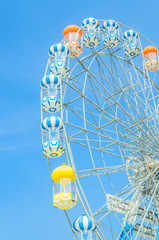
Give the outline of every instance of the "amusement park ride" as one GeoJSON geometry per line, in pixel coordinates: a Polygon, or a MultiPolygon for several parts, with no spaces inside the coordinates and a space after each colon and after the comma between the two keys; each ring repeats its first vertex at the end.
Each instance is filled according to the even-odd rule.
{"type": "Polygon", "coordinates": [[[43,155],[47,158],[53,183],[53,206],[64,211],[72,230],[74,239],[88,240],[99,239],[109,240],[152,239],[159,240],[159,90],[157,82],[159,78],[158,52],[157,48],[139,33],[120,23],[110,20],[106,21],[87,18],[82,23],[81,27],[72,24],[63,30],[63,41],[50,47],[49,52],[49,57],[45,73],[41,83],[41,120],[43,155]],[[85,213],[75,220],[72,224],[67,210],[76,206],[78,201],[85,213]],[[62,158],[65,162],[60,167],[54,168],[54,162],[62,158]],[[92,185],[93,183],[94,204],[90,198],[92,185]]]}

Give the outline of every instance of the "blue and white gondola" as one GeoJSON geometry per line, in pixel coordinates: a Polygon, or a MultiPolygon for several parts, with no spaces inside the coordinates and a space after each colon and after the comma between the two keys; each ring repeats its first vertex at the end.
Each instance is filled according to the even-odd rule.
{"type": "Polygon", "coordinates": [[[139,54],[140,50],[139,45],[139,40],[138,33],[132,30],[130,30],[126,31],[123,35],[124,42],[125,48],[125,55],[128,56],[134,57],[139,54]]]}
{"type": "Polygon", "coordinates": [[[127,221],[119,236],[118,240],[127,240],[132,239],[133,235],[134,227],[132,223],[129,224],[128,221],[127,221]]]}
{"type": "Polygon", "coordinates": [[[48,141],[42,144],[44,145],[42,147],[43,151],[43,155],[47,157],[56,158],[61,156],[65,151],[66,150],[62,147],[61,146],[59,139],[58,141],[48,141]]]}
{"type": "Polygon", "coordinates": [[[51,46],[48,53],[50,57],[50,63],[51,61],[49,68],[52,73],[63,78],[68,77],[69,75],[68,61],[69,53],[69,49],[63,44],[56,44],[51,46]]]}
{"type": "Polygon", "coordinates": [[[87,19],[83,20],[82,25],[82,29],[84,33],[83,38],[83,46],[87,48],[90,47],[88,48],[96,47],[100,44],[100,40],[99,25],[99,21],[94,18],[85,18],[87,19]]]}
{"type": "Polygon", "coordinates": [[[60,88],[61,82],[62,82],[60,77],[57,76],[53,74],[49,74],[49,75],[44,76],[42,80],[41,81],[41,86],[43,89],[47,89],[52,85],[57,85],[57,88],[60,88]]]}
{"type": "Polygon", "coordinates": [[[113,48],[118,46],[120,41],[119,38],[119,27],[118,23],[112,20],[107,20],[109,21],[105,21],[102,25],[102,28],[104,32],[104,46],[113,48]]]}
{"type": "Polygon", "coordinates": [[[43,147],[43,155],[47,157],[55,158],[61,156],[64,152],[65,150],[62,143],[63,141],[60,132],[63,132],[63,123],[61,119],[61,118],[53,116],[51,117],[45,118],[41,124],[42,131],[45,133],[47,133],[47,139],[43,144],[42,149],[43,147]]]}
{"type": "Polygon", "coordinates": [[[49,117],[45,118],[41,124],[41,129],[42,127],[43,132],[47,132],[45,133],[49,132],[50,129],[54,129],[57,128],[60,130],[58,131],[63,131],[63,123],[61,119],[61,118],[53,116],[51,117],[49,117]]]}
{"type": "Polygon", "coordinates": [[[41,84],[42,89],[47,90],[44,92],[47,92],[47,96],[43,97],[42,100],[41,105],[42,103],[42,109],[45,113],[46,112],[54,113],[59,111],[61,107],[60,95],[59,96],[58,92],[60,93],[60,86],[62,81],[61,81],[60,77],[56,76],[52,74],[48,75],[47,75],[42,79],[41,84]]]}
{"type": "Polygon", "coordinates": [[[42,109],[45,113],[46,112],[54,113],[60,110],[61,106],[61,102],[59,101],[58,100],[58,96],[56,95],[54,96],[47,96],[42,99],[42,109]]]}
{"type": "Polygon", "coordinates": [[[82,216],[81,216],[76,220],[75,220],[73,224],[73,228],[74,232],[81,233],[81,239],[88,239],[93,240],[94,238],[96,227],[91,217],[86,216],[86,214],[82,214],[82,216]]]}

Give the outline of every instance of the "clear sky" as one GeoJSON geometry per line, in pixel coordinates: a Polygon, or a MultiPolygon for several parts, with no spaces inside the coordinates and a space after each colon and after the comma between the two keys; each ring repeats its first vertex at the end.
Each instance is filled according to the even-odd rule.
{"type": "MultiPolygon", "coordinates": [[[[88,17],[94,17],[98,19],[113,19],[127,25],[140,32],[157,46],[159,37],[159,21],[158,17],[159,1],[157,0],[150,1],[146,0],[116,0],[112,1],[102,0],[82,1],[46,0],[45,1],[39,0],[1,0],[0,5],[1,12],[0,17],[0,81],[1,85],[0,90],[0,104],[1,108],[0,121],[0,240],[42,240],[46,239],[53,240],[72,239],[72,234],[63,212],[52,207],[52,185],[46,159],[42,155],[42,149],[40,123],[40,81],[43,76],[48,56],[47,51],[52,44],[57,43],[62,39],[62,31],[68,25],[72,24],[81,25],[82,20],[88,17]]],[[[77,208],[74,212],[77,218],[80,213],[77,208]]]]}

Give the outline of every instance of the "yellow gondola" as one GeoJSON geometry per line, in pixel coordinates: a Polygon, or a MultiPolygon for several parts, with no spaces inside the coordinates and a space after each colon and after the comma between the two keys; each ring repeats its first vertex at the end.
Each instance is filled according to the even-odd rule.
{"type": "Polygon", "coordinates": [[[51,176],[53,181],[53,205],[58,208],[61,209],[69,209],[76,205],[77,203],[77,196],[75,184],[76,177],[73,170],[70,166],[66,166],[65,164],[62,164],[62,166],[57,167],[53,172],[51,176]]]}

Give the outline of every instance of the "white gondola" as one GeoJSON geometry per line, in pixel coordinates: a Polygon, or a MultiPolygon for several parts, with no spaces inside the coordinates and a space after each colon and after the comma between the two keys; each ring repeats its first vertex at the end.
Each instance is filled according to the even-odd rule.
{"type": "Polygon", "coordinates": [[[56,76],[52,74],[48,75],[47,75],[42,79],[41,84],[42,92],[43,96],[42,101],[42,110],[45,112],[49,112],[54,113],[59,111],[61,107],[60,92],[60,86],[62,82],[60,77],[56,76]]]}
{"type": "Polygon", "coordinates": [[[102,28],[104,32],[104,46],[113,48],[119,45],[119,28],[118,23],[112,20],[107,20],[109,21],[105,21],[102,25],[102,28]]]}
{"type": "Polygon", "coordinates": [[[41,125],[42,130],[44,134],[43,145],[43,155],[47,157],[55,158],[60,156],[64,153],[65,149],[64,145],[63,128],[63,124],[62,120],[58,117],[56,117],[52,116],[44,119],[41,125]]]}
{"type": "Polygon", "coordinates": [[[139,37],[137,33],[138,32],[136,32],[132,30],[130,30],[126,31],[123,35],[125,48],[125,55],[128,56],[134,57],[139,54],[140,49],[139,46],[139,37]]]}
{"type": "Polygon", "coordinates": [[[99,21],[94,18],[86,18],[82,23],[82,29],[84,33],[83,38],[83,46],[87,48],[90,47],[88,48],[97,47],[99,45],[100,41],[100,36],[99,25],[99,21]]]}
{"type": "Polygon", "coordinates": [[[51,72],[56,75],[61,77],[64,78],[69,76],[69,58],[69,51],[64,44],[56,44],[52,46],[51,46],[49,50],[50,61],[49,62],[50,67],[49,67],[51,72]]]}

